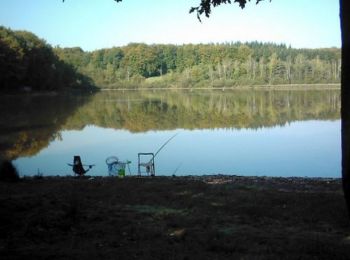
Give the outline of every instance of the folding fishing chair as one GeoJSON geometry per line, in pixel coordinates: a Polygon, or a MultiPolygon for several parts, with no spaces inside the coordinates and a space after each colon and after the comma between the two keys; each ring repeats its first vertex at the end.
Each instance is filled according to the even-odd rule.
{"type": "Polygon", "coordinates": [[[74,156],[73,160],[73,164],[70,164],[68,163],[69,166],[72,166],[72,169],[75,174],[79,176],[82,176],[87,172],[94,166],[95,166],[94,164],[90,165],[84,165],[82,164],[80,156],[74,156]],[[89,167],[88,169],[84,169],[83,165],[84,166],[88,166],[89,167]]]}

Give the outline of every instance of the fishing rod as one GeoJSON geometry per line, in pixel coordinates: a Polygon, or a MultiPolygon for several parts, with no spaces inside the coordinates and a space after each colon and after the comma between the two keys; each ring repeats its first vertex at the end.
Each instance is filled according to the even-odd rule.
{"type": "Polygon", "coordinates": [[[182,163],[180,163],[172,174],[173,177],[182,165],[182,163]]]}
{"type": "Polygon", "coordinates": [[[153,158],[150,159],[148,163],[146,163],[146,165],[151,163],[152,159],[153,161],[154,159],[159,152],[175,137],[178,133],[175,134],[164,143],[155,153],[153,157],[153,158]]]}
{"type": "Polygon", "coordinates": [[[175,134],[170,138],[158,149],[154,155],[154,159],[158,153],[173,139],[178,133],[175,134]]]}
{"type": "Polygon", "coordinates": [[[166,145],[178,134],[176,133],[167,140],[154,154],[152,153],[140,153],[138,154],[139,162],[138,167],[139,175],[141,174],[140,170],[140,166],[142,166],[146,168],[146,172],[149,173],[151,173],[151,176],[154,176],[155,173],[154,168],[154,160],[155,158],[166,145]],[[140,163],[140,155],[152,155],[151,159],[148,162],[144,163],[140,163]]]}

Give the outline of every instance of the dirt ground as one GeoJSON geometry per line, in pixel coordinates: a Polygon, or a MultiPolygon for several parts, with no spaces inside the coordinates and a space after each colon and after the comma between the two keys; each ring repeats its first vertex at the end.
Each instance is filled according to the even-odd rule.
{"type": "Polygon", "coordinates": [[[265,177],[211,176],[193,176],[191,177],[127,177],[122,179],[109,177],[83,178],[64,177],[26,178],[17,183],[0,183],[0,259],[350,259],[350,223],[345,206],[339,179],[270,178],[265,177]]]}

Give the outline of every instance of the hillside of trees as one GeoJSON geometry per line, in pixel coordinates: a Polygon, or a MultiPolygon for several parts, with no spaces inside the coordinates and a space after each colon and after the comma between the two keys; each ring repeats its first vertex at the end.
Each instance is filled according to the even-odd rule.
{"type": "Polygon", "coordinates": [[[1,90],[14,90],[23,89],[46,90],[85,88],[91,89],[93,85],[104,88],[173,87],[230,87],[240,85],[310,84],[317,83],[325,84],[340,82],[341,68],[341,58],[340,49],[335,48],[319,49],[294,49],[282,44],[251,42],[251,43],[189,44],[184,45],[131,43],[125,46],[86,52],[79,48],[68,48],[52,47],[32,33],[25,31],[14,31],[0,26],[0,82],[1,90]]]}
{"type": "Polygon", "coordinates": [[[55,53],[64,61],[72,65],[77,71],[92,78],[98,86],[115,88],[152,86],[161,87],[215,87],[245,85],[260,85],[289,84],[340,83],[341,61],[340,49],[335,48],[319,49],[294,49],[282,44],[252,42],[248,43],[238,43],[210,44],[188,44],[184,45],[158,44],[148,45],[140,43],[132,43],[126,46],[98,50],[90,52],[85,52],[80,48],[54,48],[55,53]]]}
{"type": "Polygon", "coordinates": [[[89,89],[93,88],[93,82],[87,76],[80,73],[71,65],[59,59],[54,52],[52,47],[43,40],[39,38],[31,32],[23,31],[16,31],[0,26],[0,91],[36,90],[39,91],[47,91],[71,88],[78,89],[89,89]]]}

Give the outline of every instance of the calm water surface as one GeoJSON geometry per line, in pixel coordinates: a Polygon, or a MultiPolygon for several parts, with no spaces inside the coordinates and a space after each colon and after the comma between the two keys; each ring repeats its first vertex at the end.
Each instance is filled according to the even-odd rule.
{"type": "Polygon", "coordinates": [[[107,175],[106,157],[113,155],[122,160],[131,160],[130,170],[132,174],[137,174],[137,152],[156,152],[168,139],[177,134],[158,154],[155,161],[157,175],[226,174],[280,176],[340,177],[341,146],[340,141],[340,93],[336,90],[310,91],[210,91],[180,92],[165,91],[121,92],[103,92],[89,97],[32,97],[22,101],[24,107],[16,108],[13,104],[16,100],[7,97],[1,106],[8,106],[7,111],[19,110],[4,114],[1,126],[1,140],[2,156],[13,160],[22,175],[33,175],[39,172],[45,175],[69,175],[73,173],[67,163],[71,163],[74,155],[81,155],[84,164],[97,164],[89,173],[93,175],[107,175]]]}

